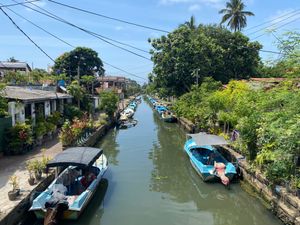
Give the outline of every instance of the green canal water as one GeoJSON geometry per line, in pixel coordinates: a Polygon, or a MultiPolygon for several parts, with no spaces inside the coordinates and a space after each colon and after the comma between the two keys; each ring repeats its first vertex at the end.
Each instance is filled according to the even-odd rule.
{"type": "Polygon", "coordinates": [[[187,156],[182,149],[185,139],[185,132],[176,124],[170,124],[162,122],[157,115],[147,103],[141,102],[134,117],[139,121],[137,126],[126,130],[111,130],[97,146],[102,147],[109,160],[109,168],[101,185],[91,203],[77,222],[63,222],[63,224],[92,225],[199,225],[281,225],[282,223],[269,212],[259,201],[242,190],[239,184],[232,184],[230,190],[225,189],[221,184],[216,183],[212,184],[204,183],[192,167],[187,156]]]}

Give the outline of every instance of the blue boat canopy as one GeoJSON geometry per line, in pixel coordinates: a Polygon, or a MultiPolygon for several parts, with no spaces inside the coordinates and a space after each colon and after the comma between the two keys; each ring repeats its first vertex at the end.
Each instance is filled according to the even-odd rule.
{"type": "Polygon", "coordinates": [[[208,134],[204,132],[199,132],[201,133],[193,134],[187,134],[187,136],[192,138],[196,144],[196,145],[200,146],[213,145],[224,145],[228,144],[226,140],[223,137],[215,135],[208,134]]]}
{"type": "Polygon", "coordinates": [[[61,167],[72,166],[85,167],[92,166],[95,161],[101,156],[103,152],[104,151],[99,148],[85,147],[73,147],[65,150],[57,155],[51,160],[47,163],[47,167],[56,167],[63,166],[61,167]]]}

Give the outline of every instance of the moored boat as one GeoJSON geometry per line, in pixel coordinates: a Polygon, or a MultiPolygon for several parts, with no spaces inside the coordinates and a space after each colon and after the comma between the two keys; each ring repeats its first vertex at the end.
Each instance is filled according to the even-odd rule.
{"type": "Polygon", "coordinates": [[[37,196],[33,201],[31,208],[29,210],[34,212],[38,219],[45,218],[45,215],[49,215],[49,212],[62,202],[66,205],[66,209],[61,214],[62,219],[76,220],[81,214],[87,206],[95,193],[101,179],[108,167],[107,159],[102,150],[98,148],[84,147],[72,147],[56,155],[54,159],[48,162],[47,168],[51,168],[56,167],[61,168],[65,168],[54,180],[47,188],[47,189],[37,196]]]}
{"type": "Polygon", "coordinates": [[[184,149],[189,157],[191,163],[194,168],[204,181],[216,181],[220,180],[226,186],[228,186],[230,182],[236,174],[236,169],[233,164],[227,161],[217,150],[214,146],[227,144],[224,138],[216,135],[210,135],[202,132],[197,134],[189,134],[187,135],[189,139],[185,142],[184,149]]]}
{"type": "Polygon", "coordinates": [[[172,112],[168,111],[166,111],[162,113],[161,116],[161,117],[164,122],[170,122],[168,123],[176,122],[177,119],[172,112]]]}

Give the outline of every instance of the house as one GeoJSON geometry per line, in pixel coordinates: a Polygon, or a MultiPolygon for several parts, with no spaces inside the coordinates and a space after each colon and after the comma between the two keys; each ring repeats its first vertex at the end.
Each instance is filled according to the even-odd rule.
{"type": "Polygon", "coordinates": [[[8,99],[8,111],[12,119],[12,123],[13,127],[17,122],[25,122],[26,119],[31,119],[33,124],[35,124],[36,118],[40,116],[45,118],[50,115],[56,111],[60,111],[62,114],[64,109],[64,104],[71,102],[73,97],[71,95],[54,91],[38,89],[34,89],[33,87],[13,86],[7,86],[3,92],[3,96],[8,99]]]}
{"type": "Polygon", "coordinates": [[[129,80],[124,77],[118,76],[105,76],[97,78],[99,83],[98,87],[97,85],[96,88],[97,92],[99,93],[102,91],[115,91],[118,95],[120,99],[124,99],[124,96],[128,81],[129,80]]]}
{"type": "Polygon", "coordinates": [[[25,74],[26,74],[31,71],[31,69],[29,65],[25,62],[0,62],[0,77],[2,77],[6,75],[4,74],[10,71],[15,72],[19,72],[25,74]]]}

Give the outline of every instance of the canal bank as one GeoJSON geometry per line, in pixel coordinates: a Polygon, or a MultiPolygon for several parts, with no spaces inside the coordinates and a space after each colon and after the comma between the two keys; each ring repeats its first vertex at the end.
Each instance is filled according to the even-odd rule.
{"type": "MultiPolygon", "coordinates": [[[[40,159],[44,156],[52,158],[58,153],[60,153],[64,148],[57,135],[53,140],[47,141],[42,146],[38,147],[28,154],[17,156],[7,156],[0,159],[2,162],[0,167],[1,171],[0,176],[1,177],[0,188],[1,192],[0,199],[1,206],[0,211],[0,225],[29,224],[31,223],[35,216],[28,212],[33,197],[47,188],[54,178],[53,174],[44,175],[42,180],[34,185],[29,185],[28,182],[29,173],[26,168],[26,163],[34,159],[40,159]],[[8,182],[10,176],[16,175],[21,189],[19,197],[14,201],[10,201],[7,196],[7,192],[10,190],[11,186],[8,182]]],[[[92,146],[113,127],[120,112],[123,111],[134,97],[123,100],[119,102],[118,108],[115,114],[117,118],[115,118],[107,124],[100,127],[89,137],[83,145],[86,146],[92,146]]]]}
{"type": "Polygon", "coordinates": [[[185,141],[185,132],[176,124],[163,123],[155,112],[144,102],[138,106],[135,117],[139,122],[137,126],[126,130],[110,130],[106,135],[97,145],[103,149],[109,161],[109,168],[105,176],[108,183],[104,200],[100,202],[92,203],[77,222],[67,222],[63,224],[93,225],[98,224],[126,224],[130,225],[141,224],[160,224],[169,225],[196,224],[219,225],[228,224],[263,225],[267,224],[280,225],[280,221],[257,200],[242,190],[239,184],[233,184],[230,191],[226,189],[220,184],[204,183],[191,166],[188,159],[183,150],[183,145],[185,141]]]}
{"type": "MultiPolygon", "coordinates": [[[[272,185],[266,178],[259,170],[254,170],[246,158],[228,146],[223,146],[220,150],[226,157],[229,161],[234,162],[238,165],[243,179],[243,183],[242,187],[247,191],[251,190],[252,193],[256,193],[252,196],[254,196],[258,199],[269,209],[281,220],[286,224],[296,225],[300,225],[300,201],[298,197],[288,191],[286,187],[276,185],[272,185]]],[[[183,117],[179,117],[177,121],[180,126],[185,130],[190,133],[196,133],[200,131],[194,123],[183,117]]]]}

